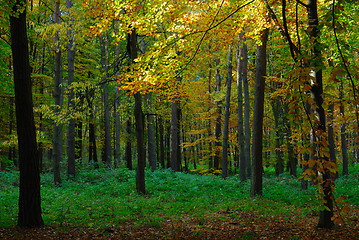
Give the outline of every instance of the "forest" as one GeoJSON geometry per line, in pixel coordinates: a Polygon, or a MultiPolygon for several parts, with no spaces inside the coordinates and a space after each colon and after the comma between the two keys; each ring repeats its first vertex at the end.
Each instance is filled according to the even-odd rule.
{"type": "Polygon", "coordinates": [[[359,85],[359,6],[355,0],[212,0],[205,1],[185,0],[125,0],[4,0],[0,5],[0,239],[358,239],[359,223],[359,85]]]}

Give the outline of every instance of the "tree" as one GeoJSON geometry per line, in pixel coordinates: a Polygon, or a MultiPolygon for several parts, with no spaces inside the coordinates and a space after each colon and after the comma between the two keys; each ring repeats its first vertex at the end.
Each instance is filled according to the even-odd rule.
{"type": "Polygon", "coordinates": [[[243,127],[243,97],[242,80],[242,76],[244,73],[244,65],[245,67],[243,56],[243,51],[244,49],[240,47],[240,43],[238,41],[237,48],[236,56],[237,58],[237,108],[238,120],[237,124],[238,132],[239,156],[238,154],[239,160],[239,167],[240,169],[239,172],[241,182],[246,180],[246,172],[245,151],[243,127]]]}
{"type": "MultiPolygon", "coordinates": [[[[61,111],[62,99],[62,86],[61,88],[62,80],[61,57],[61,48],[59,34],[59,30],[55,34],[55,66],[54,89],[55,111],[55,115],[61,111]]],[[[62,160],[62,124],[55,121],[53,128],[53,162],[54,184],[61,184],[60,167],[60,163],[62,160]]],[[[60,24],[60,1],[56,0],[55,3],[54,14],[54,18],[55,24],[60,24]]]]}
{"type": "Polygon", "coordinates": [[[39,156],[36,139],[32,97],[31,74],[26,23],[26,1],[22,0],[17,0],[13,6],[10,18],[11,45],[13,61],[16,115],[19,152],[20,183],[19,200],[18,225],[22,227],[39,227],[44,224],[42,219],[41,212],[40,179],[39,156]]]}
{"type": "Polygon", "coordinates": [[[104,113],[104,126],[105,130],[104,145],[104,156],[103,158],[105,163],[107,167],[111,167],[111,145],[110,124],[109,103],[108,82],[107,84],[108,78],[108,67],[109,63],[108,58],[108,38],[106,35],[106,39],[103,35],[100,36],[101,50],[101,62],[103,74],[104,75],[102,84],[103,86],[103,91],[104,113]]]}
{"type": "Polygon", "coordinates": [[[223,131],[223,142],[222,147],[223,155],[222,176],[225,180],[228,174],[228,137],[229,133],[228,132],[229,125],[229,121],[230,97],[231,93],[232,73],[232,48],[229,44],[228,61],[227,84],[226,100],[225,105],[225,115],[223,131]]]}
{"type": "Polygon", "coordinates": [[[74,90],[72,84],[74,81],[74,74],[75,48],[75,39],[73,21],[74,21],[73,10],[73,0],[66,0],[66,5],[68,13],[68,21],[67,36],[68,40],[67,45],[68,77],[68,84],[69,88],[68,99],[68,108],[70,112],[70,117],[69,122],[67,128],[67,150],[68,164],[67,173],[69,177],[75,177],[75,120],[73,114],[74,109],[75,111],[74,104],[74,90]]]}
{"type": "Polygon", "coordinates": [[[263,146],[263,122],[264,100],[265,77],[266,75],[266,46],[268,37],[269,29],[264,29],[261,33],[261,43],[257,47],[256,70],[255,93],[255,97],[253,117],[253,132],[252,155],[252,164],[251,187],[251,197],[260,196],[262,195],[262,184],[263,162],[262,156],[263,146]]]}
{"type": "MultiPolygon", "coordinates": [[[[145,194],[145,171],[144,173],[145,165],[145,160],[144,137],[144,115],[142,109],[142,96],[140,92],[136,92],[134,96],[135,100],[134,115],[135,115],[136,127],[137,149],[137,158],[136,181],[136,189],[139,194],[145,194]]],[[[132,28],[132,33],[128,34],[127,43],[127,49],[132,63],[137,57],[137,39],[136,30],[132,28]]]]}

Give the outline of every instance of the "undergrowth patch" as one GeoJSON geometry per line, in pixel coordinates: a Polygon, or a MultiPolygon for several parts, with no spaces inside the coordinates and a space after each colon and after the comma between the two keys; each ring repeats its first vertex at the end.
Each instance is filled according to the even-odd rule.
{"type": "MultiPolygon", "coordinates": [[[[41,187],[43,216],[45,223],[49,225],[90,227],[97,227],[104,228],[130,222],[149,227],[158,227],[168,221],[181,221],[184,215],[204,222],[208,216],[221,218],[221,212],[225,212],[235,218],[240,218],[243,212],[254,212],[259,216],[268,218],[280,216],[284,219],[293,219],[293,215],[300,217],[316,212],[320,204],[315,198],[315,191],[313,187],[305,191],[300,189],[300,182],[286,173],[278,177],[270,175],[264,178],[263,197],[258,199],[249,199],[250,181],[239,182],[238,176],[229,177],[225,180],[218,176],[185,174],[168,170],[146,171],[146,195],[140,196],[135,191],[135,172],[123,168],[111,170],[102,169],[96,170],[82,170],[75,180],[64,180],[61,186],[54,186],[52,173],[42,174],[42,189],[41,187]]],[[[11,171],[9,172],[0,172],[0,226],[7,227],[16,224],[18,193],[18,172],[11,171]]],[[[350,204],[359,205],[359,200],[357,196],[359,182],[358,177],[353,173],[348,177],[337,179],[336,195],[346,195],[350,204]]]]}

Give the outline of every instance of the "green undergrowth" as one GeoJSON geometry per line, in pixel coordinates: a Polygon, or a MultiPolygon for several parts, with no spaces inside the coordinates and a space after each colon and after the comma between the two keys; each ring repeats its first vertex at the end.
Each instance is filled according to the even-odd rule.
{"type": "MultiPolygon", "coordinates": [[[[209,217],[220,216],[220,212],[230,213],[234,217],[239,216],[243,212],[254,212],[265,217],[271,217],[280,216],[285,219],[293,218],[293,214],[304,216],[317,211],[319,203],[315,196],[315,188],[311,187],[305,191],[300,189],[299,181],[287,174],[276,177],[270,174],[264,176],[263,187],[263,199],[249,199],[250,181],[240,182],[236,175],[223,180],[220,176],[185,174],[168,170],[146,171],[146,195],[138,195],[135,190],[135,172],[123,168],[111,170],[104,169],[94,170],[82,170],[75,180],[64,180],[61,186],[54,186],[52,173],[43,173],[41,186],[43,219],[47,225],[98,227],[106,227],[130,222],[140,225],[159,227],[166,221],[180,221],[184,217],[192,217],[204,221],[209,217]]],[[[11,171],[9,172],[0,172],[0,226],[4,227],[16,224],[19,172],[11,171]]],[[[350,204],[359,205],[357,194],[359,185],[357,173],[353,172],[349,177],[337,179],[337,195],[346,195],[350,204]]]]}

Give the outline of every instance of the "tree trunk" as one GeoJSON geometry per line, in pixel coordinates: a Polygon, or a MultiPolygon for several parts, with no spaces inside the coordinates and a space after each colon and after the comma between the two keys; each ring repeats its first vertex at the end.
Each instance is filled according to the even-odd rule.
{"type": "Polygon", "coordinates": [[[161,116],[160,115],[158,119],[159,135],[159,158],[162,169],[166,168],[165,167],[165,155],[164,138],[164,130],[163,121],[161,116]]]}
{"type": "Polygon", "coordinates": [[[232,79],[232,48],[230,44],[229,47],[228,59],[227,86],[226,98],[225,107],[225,115],[223,131],[223,141],[222,145],[223,157],[222,174],[222,178],[226,179],[228,175],[228,142],[229,130],[230,104],[231,87],[232,79]]]}
{"type": "Polygon", "coordinates": [[[12,50],[15,97],[15,99],[19,156],[20,181],[19,194],[19,200],[18,223],[19,227],[41,227],[44,223],[41,214],[40,176],[38,152],[36,138],[36,132],[34,120],[32,96],[31,75],[29,56],[28,42],[26,24],[26,1],[22,0],[17,0],[13,6],[12,11],[18,16],[10,15],[11,50],[12,50]]]}
{"type": "Polygon", "coordinates": [[[104,112],[104,125],[105,129],[104,148],[104,153],[103,159],[106,164],[107,168],[111,167],[111,141],[110,126],[109,105],[109,101],[108,99],[109,97],[107,80],[108,82],[108,56],[107,58],[108,50],[108,42],[107,37],[105,40],[103,35],[100,36],[101,50],[101,60],[103,75],[103,90],[104,112]]]}
{"type": "Polygon", "coordinates": [[[250,118],[250,108],[249,89],[247,75],[247,65],[248,59],[247,50],[247,46],[244,41],[242,49],[243,66],[242,71],[242,77],[244,92],[244,113],[245,135],[245,160],[246,166],[247,178],[251,178],[251,153],[250,155],[251,149],[250,150],[251,143],[251,139],[250,118]]]}
{"type": "MultiPolygon", "coordinates": [[[[276,147],[276,151],[275,149],[276,154],[277,162],[276,160],[275,171],[277,176],[283,173],[284,171],[284,165],[283,152],[281,149],[281,147],[283,143],[283,124],[280,124],[280,119],[283,118],[282,113],[281,114],[282,108],[281,103],[279,98],[277,97],[276,99],[272,100],[272,107],[275,125],[276,137],[275,136],[276,147]]],[[[275,88],[278,86],[274,85],[273,87],[275,88]]]]}
{"type": "MultiPolygon", "coordinates": [[[[307,9],[309,26],[308,29],[309,36],[312,42],[312,58],[309,64],[314,70],[314,74],[315,83],[311,85],[311,90],[310,90],[316,106],[315,112],[319,118],[318,129],[315,134],[319,131],[324,132],[326,131],[326,122],[325,113],[323,107],[323,96],[322,98],[323,91],[321,61],[321,53],[319,39],[318,17],[317,10],[317,0],[307,0],[307,9]]],[[[332,218],[333,214],[333,194],[331,188],[333,183],[329,169],[325,168],[321,170],[322,178],[321,185],[324,195],[323,197],[325,209],[320,212],[320,216],[319,221],[317,226],[323,228],[332,228],[334,225],[332,218]]],[[[324,167],[330,160],[327,156],[317,160],[321,160],[324,167]]],[[[319,152],[323,148],[327,146],[320,146],[319,152]]]]}
{"type": "Polygon", "coordinates": [[[180,162],[179,155],[180,157],[179,148],[179,130],[180,132],[179,125],[179,103],[177,99],[173,99],[175,100],[172,102],[171,111],[171,169],[174,171],[180,171],[180,162]]]}
{"type": "MultiPolygon", "coordinates": [[[[145,174],[144,170],[145,166],[145,160],[144,137],[144,115],[142,111],[142,97],[140,93],[136,93],[134,96],[135,100],[135,105],[134,112],[136,124],[137,151],[137,158],[136,181],[136,189],[139,194],[145,194],[145,174]]],[[[137,30],[133,29],[132,33],[128,35],[127,49],[132,62],[137,58],[137,38],[136,31],[137,30]]]]}
{"type": "Polygon", "coordinates": [[[254,102],[253,125],[253,134],[252,157],[252,165],[251,188],[251,197],[262,196],[262,185],[263,163],[262,155],[263,147],[263,125],[264,103],[265,75],[266,77],[266,45],[268,37],[268,29],[264,29],[261,36],[261,41],[262,45],[257,46],[256,73],[255,84],[255,98],[254,102]]]}
{"type": "Polygon", "coordinates": [[[237,112],[238,116],[238,134],[239,154],[237,154],[239,159],[239,171],[240,181],[245,181],[246,179],[246,169],[245,152],[243,126],[243,98],[242,81],[244,70],[243,50],[244,49],[240,47],[240,43],[238,43],[237,46],[237,50],[236,54],[237,60],[237,101],[238,108],[237,112]]]}
{"type": "Polygon", "coordinates": [[[148,157],[150,165],[152,171],[155,171],[156,169],[156,153],[155,136],[153,116],[151,113],[151,98],[152,94],[150,93],[146,95],[147,103],[148,114],[147,115],[147,119],[148,139],[148,157]]]}
{"type": "Polygon", "coordinates": [[[115,147],[114,156],[115,166],[117,169],[120,165],[120,157],[121,159],[120,152],[121,147],[120,142],[120,138],[121,124],[120,117],[118,111],[120,104],[120,93],[117,87],[116,89],[116,95],[114,107],[115,123],[115,147]]]}
{"type": "Polygon", "coordinates": [[[126,133],[127,137],[126,144],[125,153],[125,157],[126,167],[130,170],[132,170],[132,135],[131,137],[132,131],[132,122],[130,117],[126,122],[126,133]]]}
{"type": "MultiPolygon", "coordinates": [[[[222,102],[221,101],[217,101],[216,103],[217,107],[216,114],[217,114],[215,122],[215,146],[214,165],[214,169],[217,170],[220,168],[221,157],[220,153],[221,141],[221,136],[222,132],[221,127],[221,120],[222,110],[221,106],[222,102]]],[[[221,87],[221,79],[218,67],[219,63],[219,59],[216,59],[216,91],[220,93],[221,87]]]]}
{"type": "MultiPolygon", "coordinates": [[[[68,53],[67,57],[68,63],[68,85],[69,89],[68,100],[68,108],[70,112],[70,116],[72,111],[74,111],[74,91],[72,88],[72,84],[74,81],[74,71],[75,49],[75,38],[73,30],[74,30],[73,21],[74,23],[73,10],[73,0],[66,0],[66,5],[68,12],[69,17],[67,31],[68,42],[67,49],[68,53]]],[[[67,129],[67,145],[68,167],[67,172],[69,177],[74,178],[75,176],[75,119],[71,115],[70,118],[67,129]]]]}
{"type": "MultiPolygon", "coordinates": [[[[61,57],[61,48],[60,44],[59,31],[55,32],[55,68],[54,89],[55,111],[55,115],[61,111],[62,99],[62,80],[61,57]]],[[[61,184],[60,167],[60,163],[62,160],[62,124],[55,121],[53,128],[53,137],[52,141],[53,147],[53,167],[54,181],[55,185],[61,184]]],[[[60,1],[56,0],[55,5],[54,16],[55,24],[60,24],[60,1]]]]}
{"type": "MultiPolygon", "coordinates": [[[[347,144],[346,123],[344,122],[342,123],[341,124],[341,145],[343,169],[343,176],[348,176],[348,163],[347,144]]],[[[341,82],[339,97],[342,100],[344,97],[343,87],[341,82]]],[[[340,105],[340,113],[344,118],[344,106],[342,102],[340,105]]]]}

